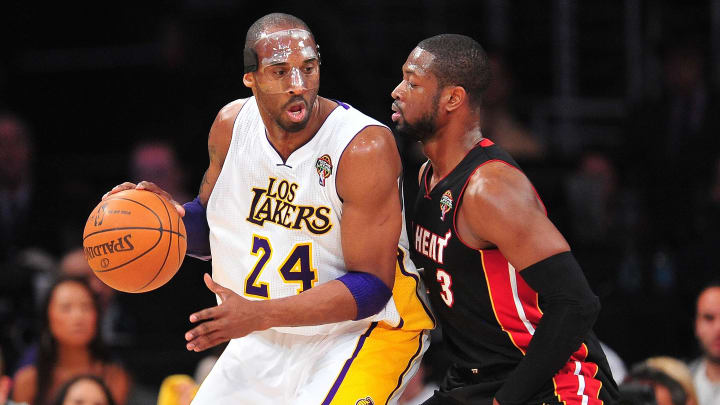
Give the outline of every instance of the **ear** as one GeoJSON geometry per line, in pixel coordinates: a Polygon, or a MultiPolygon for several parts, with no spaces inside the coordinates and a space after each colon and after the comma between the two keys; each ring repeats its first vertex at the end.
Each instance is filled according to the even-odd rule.
{"type": "Polygon", "coordinates": [[[460,86],[453,86],[448,88],[444,91],[448,92],[444,95],[446,101],[445,108],[448,112],[456,110],[463,105],[467,103],[467,94],[464,88],[460,86]]]}
{"type": "Polygon", "coordinates": [[[253,74],[252,72],[250,73],[245,73],[243,76],[243,82],[245,86],[249,88],[253,88],[255,84],[255,79],[253,74]]]}

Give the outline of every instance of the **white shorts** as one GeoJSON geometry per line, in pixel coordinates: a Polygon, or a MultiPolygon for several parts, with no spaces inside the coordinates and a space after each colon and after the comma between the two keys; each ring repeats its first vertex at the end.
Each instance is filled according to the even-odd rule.
{"type": "Polygon", "coordinates": [[[428,331],[413,331],[391,328],[383,323],[359,323],[353,331],[340,334],[307,336],[267,330],[253,333],[243,338],[232,340],[202,384],[191,405],[270,404],[317,405],[323,404],[362,405],[395,404],[407,382],[416,372],[428,344],[428,331]]]}

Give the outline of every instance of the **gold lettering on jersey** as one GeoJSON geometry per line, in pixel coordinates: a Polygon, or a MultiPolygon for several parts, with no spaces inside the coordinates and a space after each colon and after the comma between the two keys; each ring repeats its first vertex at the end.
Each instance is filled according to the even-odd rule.
{"type": "Polygon", "coordinates": [[[415,238],[415,250],[440,264],[444,264],[444,248],[447,246],[452,234],[449,229],[443,238],[419,225],[416,225],[415,238]]]}
{"type": "Polygon", "coordinates": [[[325,234],[333,227],[330,218],[331,208],[323,206],[295,205],[293,203],[299,184],[282,179],[270,178],[266,188],[252,188],[253,197],[249,214],[246,220],[254,224],[262,226],[267,221],[277,224],[286,228],[299,230],[305,228],[314,234],[325,234]]]}

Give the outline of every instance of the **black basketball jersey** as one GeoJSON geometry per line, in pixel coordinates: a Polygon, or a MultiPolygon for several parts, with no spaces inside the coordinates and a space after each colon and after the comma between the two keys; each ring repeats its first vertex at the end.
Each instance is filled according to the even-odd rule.
{"type": "MultiPolygon", "coordinates": [[[[487,139],[482,139],[453,170],[429,190],[432,168],[428,162],[422,174],[420,188],[416,199],[412,223],[413,242],[412,257],[418,268],[424,268],[423,276],[434,312],[442,328],[444,342],[455,363],[468,368],[478,375],[493,379],[489,386],[496,390],[522,359],[542,315],[538,295],[523,279],[497,248],[477,250],[469,247],[460,239],[455,226],[456,216],[462,202],[463,193],[472,174],[487,162],[499,162],[520,170],[516,162],[504,151],[487,139]]],[[[543,391],[569,403],[575,403],[571,397],[581,398],[579,403],[600,404],[599,396],[602,384],[614,386],[605,357],[596,338],[590,336],[574,354],[543,391]]]]}

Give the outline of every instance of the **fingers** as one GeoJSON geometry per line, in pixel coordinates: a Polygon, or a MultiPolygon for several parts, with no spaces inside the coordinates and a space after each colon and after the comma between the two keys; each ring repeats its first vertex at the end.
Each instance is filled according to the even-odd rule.
{"type": "Polygon", "coordinates": [[[199,352],[218,345],[225,342],[229,340],[229,338],[225,337],[220,331],[216,331],[209,334],[197,337],[197,338],[190,341],[186,344],[187,350],[192,351],[199,352]]]}
{"type": "Polygon", "coordinates": [[[215,307],[207,308],[197,312],[190,315],[190,322],[195,323],[205,320],[215,319],[222,312],[219,306],[215,307]]]}
{"type": "Polygon", "coordinates": [[[153,192],[160,195],[171,203],[176,209],[181,217],[184,217],[185,213],[184,207],[181,204],[174,200],[172,196],[167,192],[155,184],[151,182],[147,181],[142,181],[137,184],[137,189],[146,190],[153,192]]]}
{"type": "Polygon", "coordinates": [[[102,200],[104,200],[109,196],[118,192],[130,189],[132,189],[136,188],[136,184],[134,183],[128,182],[124,182],[114,187],[108,192],[103,195],[102,200]]]}

